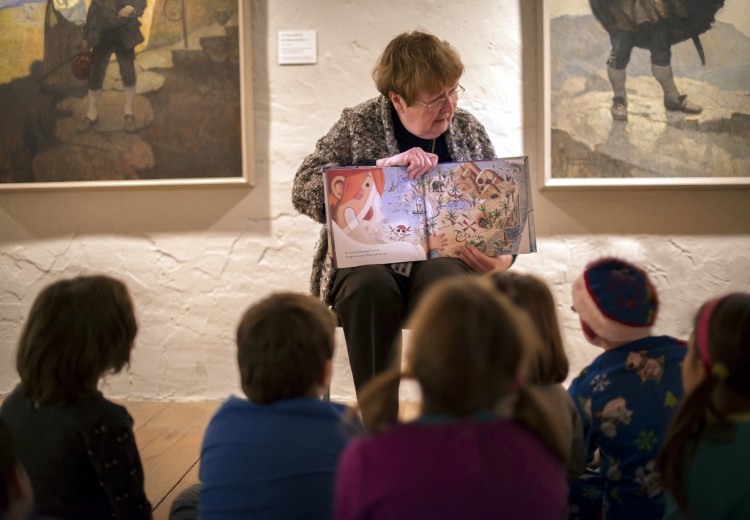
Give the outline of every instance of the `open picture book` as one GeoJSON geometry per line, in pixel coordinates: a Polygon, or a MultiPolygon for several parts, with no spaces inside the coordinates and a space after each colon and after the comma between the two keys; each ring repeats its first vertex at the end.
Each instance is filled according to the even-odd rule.
{"type": "Polygon", "coordinates": [[[324,183],[329,249],[336,266],[340,268],[371,264],[386,264],[416,261],[443,256],[458,257],[462,247],[470,243],[489,256],[535,252],[536,246],[527,156],[456,163],[442,163],[419,179],[409,180],[405,167],[331,167],[324,169],[324,183]]]}

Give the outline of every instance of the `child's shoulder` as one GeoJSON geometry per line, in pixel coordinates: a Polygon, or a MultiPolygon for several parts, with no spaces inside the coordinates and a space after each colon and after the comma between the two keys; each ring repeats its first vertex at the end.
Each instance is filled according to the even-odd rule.
{"type": "Polygon", "coordinates": [[[125,406],[123,406],[105,398],[99,391],[80,399],[70,405],[70,411],[76,418],[77,422],[83,426],[87,425],[96,428],[102,426],[116,428],[121,428],[124,426],[132,427],[133,421],[125,406]]]}

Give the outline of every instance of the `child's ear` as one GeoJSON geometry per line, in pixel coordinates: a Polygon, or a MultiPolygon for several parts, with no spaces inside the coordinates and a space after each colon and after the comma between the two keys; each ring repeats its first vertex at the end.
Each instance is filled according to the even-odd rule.
{"type": "Polygon", "coordinates": [[[332,359],[326,360],[322,371],[320,376],[319,383],[320,387],[326,390],[329,388],[332,378],[332,359]]]}
{"type": "Polygon", "coordinates": [[[588,342],[594,345],[597,346],[596,341],[598,337],[596,333],[583,319],[579,318],[580,323],[582,331],[588,342]]]}
{"type": "Polygon", "coordinates": [[[335,177],[331,180],[330,187],[330,195],[338,201],[340,201],[343,195],[344,186],[345,180],[344,176],[339,175],[335,177]]]}

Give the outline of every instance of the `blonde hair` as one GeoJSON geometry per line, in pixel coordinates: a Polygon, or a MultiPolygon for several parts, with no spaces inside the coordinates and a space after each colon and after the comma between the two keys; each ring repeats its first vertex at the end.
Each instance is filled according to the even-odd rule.
{"type": "Polygon", "coordinates": [[[379,58],[373,70],[372,75],[377,89],[384,96],[388,97],[391,91],[401,95],[409,105],[416,99],[418,91],[423,90],[431,93],[439,91],[458,82],[465,69],[457,52],[449,43],[430,34],[418,31],[402,33],[389,42],[379,58]]]}
{"type": "MultiPolygon", "coordinates": [[[[525,376],[527,361],[537,347],[539,340],[527,315],[518,309],[505,297],[495,291],[487,280],[477,277],[460,277],[439,282],[426,293],[409,323],[412,332],[410,349],[407,354],[409,367],[405,376],[415,378],[422,389],[422,413],[441,414],[458,418],[470,416],[482,410],[494,410],[503,398],[515,395],[514,417],[539,435],[543,442],[564,461],[568,448],[562,440],[562,436],[548,419],[544,406],[531,389],[519,384],[525,376]]],[[[376,378],[363,390],[360,400],[365,426],[370,431],[382,430],[390,424],[388,397],[403,378],[398,363],[376,378]]]]}

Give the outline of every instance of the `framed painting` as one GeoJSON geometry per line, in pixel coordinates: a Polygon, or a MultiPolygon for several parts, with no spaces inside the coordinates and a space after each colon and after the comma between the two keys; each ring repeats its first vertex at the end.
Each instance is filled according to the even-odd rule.
{"type": "Polygon", "coordinates": [[[750,186],[750,3],[718,0],[540,0],[542,21],[543,79],[542,141],[544,145],[545,187],[690,186],[750,186]]]}
{"type": "Polygon", "coordinates": [[[250,3],[237,0],[132,0],[129,7],[111,10],[103,0],[0,0],[0,51],[5,58],[0,63],[0,110],[4,122],[0,127],[0,190],[66,189],[197,185],[250,186],[253,182],[252,65],[250,3]]]}

